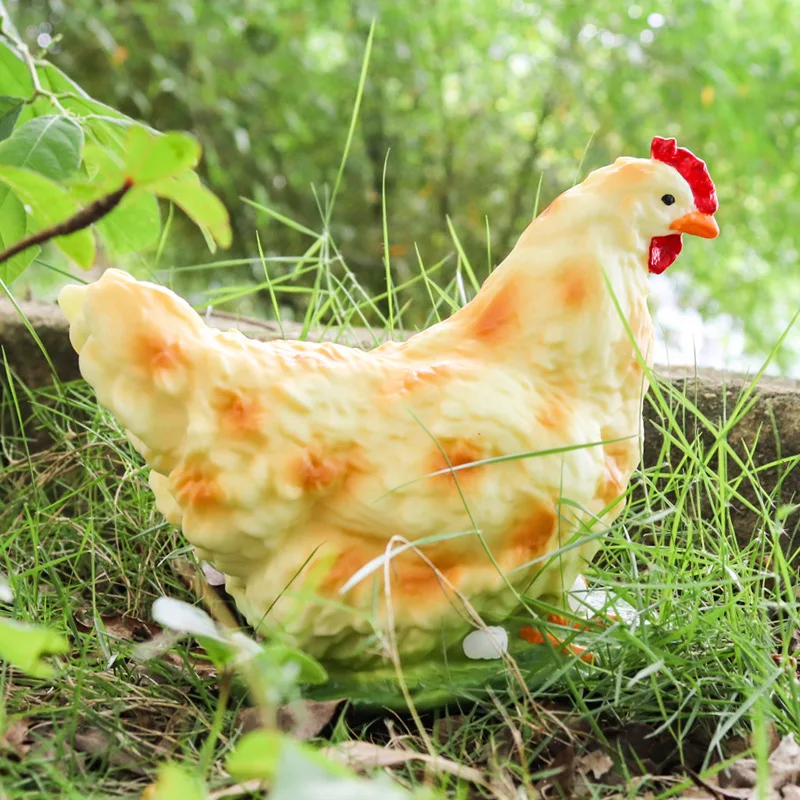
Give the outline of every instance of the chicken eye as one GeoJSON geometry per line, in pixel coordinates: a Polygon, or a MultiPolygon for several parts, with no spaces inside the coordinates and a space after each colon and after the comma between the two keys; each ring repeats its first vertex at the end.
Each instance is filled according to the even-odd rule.
{"type": "Polygon", "coordinates": [[[666,194],[661,197],[661,201],[666,205],[669,206],[675,203],[676,201],[674,196],[670,194],[666,194]]]}

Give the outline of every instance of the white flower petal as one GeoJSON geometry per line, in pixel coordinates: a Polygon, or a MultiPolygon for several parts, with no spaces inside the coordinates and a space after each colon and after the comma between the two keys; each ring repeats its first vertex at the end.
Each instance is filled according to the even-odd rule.
{"type": "Polygon", "coordinates": [[[570,609],[574,614],[579,615],[587,616],[591,613],[591,609],[589,609],[583,601],[583,599],[588,591],[588,583],[583,575],[578,575],[567,595],[568,604],[570,609]]]}
{"type": "Polygon", "coordinates": [[[0,602],[8,603],[12,603],[14,599],[14,595],[10,586],[7,580],[4,576],[0,575],[0,602]]]}
{"type": "Polygon", "coordinates": [[[589,590],[584,577],[579,575],[568,595],[569,608],[576,614],[586,617],[592,617],[600,613],[608,615],[614,615],[634,628],[638,621],[638,615],[635,608],[625,601],[617,597],[613,593],[603,589],[589,590]]]}
{"type": "Polygon", "coordinates": [[[500,626],[489,626],[486,631],[476,630],[467,635],[463,642],[463,651],[467,658],[475,660],[488,660],[501,658],[508,648],[508,632],[500,626]]]}
{"type": "Polygon", "coordinates": [[[236,658],[236,662],[240,664],[263,653],[262,647],[255,641],[240,631],[235,631],[231,633],[228,641],[231,646],[235,648],[237,654],[236,658]]]}
{"type": "Polygon", "coordinates": [[[201,609],[179,600],[167,597],[160,597],[152,605],[152,617],[159,624],[173,631],[206,637],[221,641],[225,641],[211,617],[201,609]]]}

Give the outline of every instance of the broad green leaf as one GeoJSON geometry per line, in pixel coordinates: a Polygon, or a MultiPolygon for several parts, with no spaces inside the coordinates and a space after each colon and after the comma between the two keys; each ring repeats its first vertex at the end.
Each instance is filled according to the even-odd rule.
{"type": "Polygon", "coordinates": [[[0,143],[0,164],[29,169],[37,172],[52,180],[61,181],[74,172],[79,165],[84,138],[83,132],[79,125],[64,116],[40,116],[22,125],[8,138],[0,143]]]}
{"type": "Polygon", "coordinates": [[[50,677],[54,672],[52,666],[43,661],[47,656],[65,653],[69,650],[69,643],[65,637],[47,628],[22,623],[6,618],[0,618],[0,660],[10,663],[33,677],[50,677]]]}
{"type": "MultiPolygon", "coordinates": [[[[119,159],[120,168],[124,170],[124,155],[127,139],[131,128],[139,124],[127,118],[104,117],[87,117],[82,120],[82,124],[89,140],[96,145],[101,147],[105,152],[119,159]]],[[[88,158],[85,150],[83,158],[88,158]]]]}
{"type": "Polygon", "coordinates": [[[228,213],[221,201],[207,188],[203,186],[195,173],[187,172],[179,176],[151,184],[148,188],[157,195],[171,201],[185,212],[208,236],[210,250],[214,250],[214,243],[224,248],[230,247],[232,237],[228,213]]]}
{"type": "MultiPolygon", "coordinates": [[[[24,238],[27,231],[27,217],[22,203],[3,186],[0,186],[0,193],[6,193],[6,197],[0,203],[0,249],[4,250],[24,238]]],[[[28,249],[0,264],[0,277],[8,286],[21,275],[40,251],[39,246],[28,249]]]]}
{"type": "MultiPolygon", "coordinates": [[[[58,184],[33,171],[16,167],[0,165],[0,182],[9,188],[23,204],[29,206],[31,214],[41,227],[48,227],[65,221],[79,210],[77,202],[58,184]]],[[[80,266],[86,269],[91,268],[95,254],[94,238],[88,228],[69,235],[57,237],[53,240],[55,245],[80,266]]]]}
{"type": "Polygon", "coordinates": [[[2,95],[0,98],[0,141],[8,138],[11,134],[22,109],[24,100],[17,97],[2,95]]]}
{"type": "Polygon", "coordinates": [[[234,750],[228,757],[225,768],[236,780],[248,780],[253,779],[270,780],[274,778],[284,751],[288,748],[298,748],[301,756],[306,762],[308,776],[312,773],[329,777],[344,778],[352,776],[351,771],[339,763],[327,758],[317,750],[308,744],[297,742],[289,737],[272,730],[260,729],[246,734],[239,740],[234,750]]]}
{"type": "Polygon", "coordinates": [[[203,800],[208,796],[206,788],[202,780],[187,770],[176,764],[166,763],[160,767],[157,782],[149,787],[142,796],[150,800],[203,800]]]}
{"type": "Polygon", "coordinates": [[[325,684],[328,679],[328,673],[320,663],[302,651],[282,645],[265,645],[263,649],[268,658],[282,665],[289,663],[297,665],[299,671],[297,679],[299,683],[316,684],[325,684]]]}
{"type": "Polygon", "coordinates": [[[269,780],[273,778],[276,772],[281,749],[284,742],[284,736],[276,731],[262,729],[248,733],[241,737],[232,753],[228,756],[225,769],[237,780],[247,780],[254,779],[269,780]]]}
{"type": "Polygon", "coordinates": [[[70,96],[61,96],[61,102],[64,107],[81,115],[92,114],[114,119],[116,121],[134,124],[126,115],[107,105],[94,99],[77,84],[63,72],[52,64],[46,64],[38,67],[37,72],[43,85],[51,91],[63,95],[67,92],[70,96]]]}
{"type": "Polygon", "coordinates": [[[212,663],[220,670],[227,667],[235,658],[237,654],[236,649],[224,640],[196,635],[195,637],[200,645],[202,646],[212,663]]]}
{"type": "Polygon", "coordinates": [[[96,229],[110,255],[118,256],[147,250],[157,242],[161,231],[161,220],[159,206],[155,197],[144,190],[134,189],[128,193],[118,207],[96,224],[96,229]]]}
{"type": "Polygon", "coordinates": [[[0,40],[0,74],[2,78],[2,89],[5,94],[27,98],[33,94],[33,84],[27,67],[21,57],[7,42],[0,40]]]}
{"type": "MultiPolygon", "coordinates": [[[[33,119],[19,127],[11,136],[0,143],[0,164],[28,168],[54,180],[62,180],[76,169],[80,161],[80,153],[83,142],[83,132],[77,124],[65,117],[51,116],[44,116],[33,119]]],[[[6,186],[0,186],[0,218],[10,211],[5,207],[10,189],[6,186]]]]}
{"type": "MultiPolygon", "coordinates": [[[[89,194],[95,191],[97,197],[121,185],[125,177],[124,161],[120,153],[110,146],[90,141],[85,145],[83,153],[83,161],[91,182],[88,186],[89,194]]],[[[92,126],[92,135],[95,130],[92,126]]]]}
{"type": "Polygon", "coordinates": [[[200,146],[196,139],[189,134],[174,132],[163,134],[153,133],[141,126],[135,126],[129,131],[125,154],[125,164],[128,175],[140,186],[145,186],[150,183],[173,177],[193,168],[197,165],[200,155],[200,146]]]}

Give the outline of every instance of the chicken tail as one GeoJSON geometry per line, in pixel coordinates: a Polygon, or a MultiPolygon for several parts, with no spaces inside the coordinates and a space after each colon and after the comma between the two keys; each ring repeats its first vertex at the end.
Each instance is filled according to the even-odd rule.
{"type": "Polygon", "coordinates": [[[59,293],[58,302],[70,325],[70,341],[79,355],[81,374],[96,392],[98,399],[135,438],[137,447],[161,454],[167,467],[170,454],[179,451],[187,430],[187,399],[196,388],[197,360],[210,333],[198,315],[186,302],[156,284],[139,282],[120,270],[110,269],[97,281],[87,286],[68,285],[59,293]]]}

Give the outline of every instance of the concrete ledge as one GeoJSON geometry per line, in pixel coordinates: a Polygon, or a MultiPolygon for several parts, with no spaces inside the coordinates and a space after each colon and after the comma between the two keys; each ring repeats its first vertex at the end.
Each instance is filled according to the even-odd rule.
{"type": "MultiPolygon", "coordinates": [[[[755,466],[764,466],[780,459],[800,454],[800,380],[762,378],[751,399],[752,407],[745,416],[728,434],[728,441],[747,463],[751,453],[755,466]]],[[[656,368],[657,373],[666,381],[666,388],[672,387],[687,397],[712,424],[718,425],[727,418],[741,393],[751,384],[752,378],[743,375],[710,370],[656,368]]],[[[52,384],[52,372],[17,310],[7,301],[0,301],[0,346],[13,372],[31,389],[52,384]]],[[[21,303],[20,308],[44,345],[62,381],[80,378],[77,357],[69,343],[67,323],[57,306],[37,303],[21,303]]],[[[739,488],[743,499],[760,507],[771,493],[773,507],[800,501],[800,469],[792,471],[784,465],[759,472],[759,487],[744,482],[739,488]]],[[[223,314],[213,314],[206,318],[208,323],[219,328],[237,328],[248,335],[263,340],[282,338],[277,323],[245,319],[223,314]]],[[[645,464],[650,467],[657,462],[662,451],[663,416],[654,402],[652,390],[646,408],[645,464]]],[[[695,415],[681,408],[678,414],[684,434],[689,441],[701,440],[709,446],[715,438],[695,415]]],[[[751,538],[755,517],[742,501],[733,500],[731,509],[739,536],[743,540],[751,538]]],[[[366,329],[356,329],[340,342],[369,348],[376,340],[366,329]]],[[[800,525],[800,514],[792,513],[785,522],[788,544],[800,525]]],[[[285,338],[297,338],[302,326],[284,323],[285,338]]],[[[667,458],[676,466],[681,452],[675,447],[667,458]]],[[[314,338],[335,339],[336,331],[318,333],[314,338]]],[[[5,379],[4,370],[0,370],[0,392],[5,379]]]]}
{"type": "MultiPolygon", "coordinates": [[[[19,302],[22,316],[10,301],[0,298],[0,345],[12,370],[22,382],[30,388],[35,389],[52,383],[52,370],[25,323],[25,318],[36,332],[45,348],[60,379],[65,382],[79,378],[78,359],[69,341],[67,322],[57,305],[34,302],[19,302]]],[[[237,329],[251,337],[266,341],[282,338],[281,327],[275,322],[243,318],[223,313],[214,313],[205,317],[207,324],[220,329],[237,329]]],[[[335,331],[318,331],[312,338],[319,340],[334,340],[350,345],[368,347],[375,343],[375,337],[366,329],[354,329],[341,336],[335,331]]],[[[284,338],[293,339],[299,337],[303,326],[296,323],[283,323],[284,338]]],[[[5,381],[4,370],[0,369],[0,384],[5,381]]]]}

